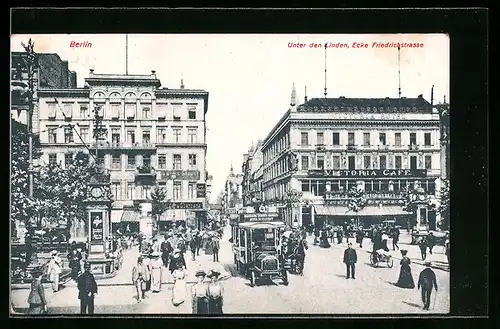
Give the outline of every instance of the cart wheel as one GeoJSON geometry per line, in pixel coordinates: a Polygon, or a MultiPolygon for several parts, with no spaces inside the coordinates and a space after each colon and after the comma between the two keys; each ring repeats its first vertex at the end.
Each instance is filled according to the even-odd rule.
{"type": "Polygon", "coordinates": [[[394,262],[392,258],[392,257],[388,259],[387,264],[389,268],[392,268],[394,264],[394,262]]]}
{"type": "Polygon", "coordinates": [[[370,256],[370,260],[371,264],[375,266],[377,265],[377,261],[374,253],[373,252],[370,256]]]}
{"type": "Polygon", "coordinates": [[[256,283],[256,279],[255,272],[253,271],[251,271],[250,276],[250,286],[253,287],[254,287],[256,283]]]}
{"type": "Polygon", "coordinates": [[[288,274],[286,270],[284,270],[282,276],[283,274],[283,285],[288,286],[289,283],[288,278],[288,274]]]}

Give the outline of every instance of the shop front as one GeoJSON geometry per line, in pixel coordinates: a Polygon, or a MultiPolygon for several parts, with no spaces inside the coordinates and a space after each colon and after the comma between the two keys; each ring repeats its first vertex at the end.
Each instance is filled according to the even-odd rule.
{"type": "Polygon", "coordinates": [[[206,211],[203,207],[203,202],[173,202],[169,205],[171,209],[168,209],[159,216],[159,219],[157,224],[159,233],[165,233],[174,228],[184,227],[185,228],[189,226],[200,229],[203,223],[206,211]]]}

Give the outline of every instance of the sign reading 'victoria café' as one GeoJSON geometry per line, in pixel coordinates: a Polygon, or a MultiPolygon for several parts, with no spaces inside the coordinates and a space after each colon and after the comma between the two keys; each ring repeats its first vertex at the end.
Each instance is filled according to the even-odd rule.
{"type": "Polygon", "coordinates": [[[312,170],[308,170],[308,175],[314,177],[343,177],[350,178],[348,177],[356,178],[367,177],[365,178],[391,177],[395,178],[416,177],[424,177],[428,174],[426,169],[382,169],[372,170],[368,169],[362,170],[333,170],[329,169],[325,170],[317,169],[312,170]]]}

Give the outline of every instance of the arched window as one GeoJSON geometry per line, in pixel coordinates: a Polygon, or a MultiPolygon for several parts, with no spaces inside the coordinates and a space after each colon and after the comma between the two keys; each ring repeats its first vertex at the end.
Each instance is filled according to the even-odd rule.
{"type": "Polygon", "coordinates": [[[104,103],[105,101],[105,94],[102,92],[96,92],[94,95],[94,102],[104,103]]]}
{"type": "Polygon", "coordinates": [[[120,94],[117,92],[112,92],[110,95],[110,102],[121,102],[121,98],[122,98],[120,94]]]}
{"type": "Polygon", "coordinates": [[[137,97],[135,93],[130,92],[126,94],[125,95],[125,102],[136,102],[137,97]]]}
{"type": "Polygon", "coordinates": [[[142,93],[140,97],[140,102],[143,103],[151,103],[152,97],[150,93],[144,92],[146,93],[142,93]]]}
{"type": "Polygon", "coordinates": [[[126,94],[125,95],[125,114],[127,119],[130,119],[135,118],[137,106],[136,101],[136,96],[134,93],[130,92],[126,94]]]}

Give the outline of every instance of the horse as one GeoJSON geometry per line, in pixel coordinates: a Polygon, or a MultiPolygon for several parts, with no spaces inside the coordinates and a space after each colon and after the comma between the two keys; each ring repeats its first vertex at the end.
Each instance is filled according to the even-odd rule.
{"type": "Polygon", "coordinates": [[[304,264],[305,258],[305,252],[308,248],[306,240],[300,237],[296,239],[291,240],[287,247],[287,258],[291,260],[293,272],[298,274],[303,275],[304,264]]]}

